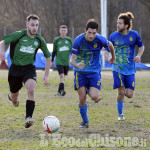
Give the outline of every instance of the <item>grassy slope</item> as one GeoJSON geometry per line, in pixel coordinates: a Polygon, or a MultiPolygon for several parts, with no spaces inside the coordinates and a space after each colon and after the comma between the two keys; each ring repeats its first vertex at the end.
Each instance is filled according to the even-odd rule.
{"type": "MultiPolygon", "coordinates": [[[[62,136],[62,139],[74,137],[76,143],[79,137],[81,141],[93,134],[99,135],[103,137],[109,136],[110,137],[136,137],[140,139],[143,138],[147,140],[147,146],[150,147],[150,107],[150,72],[146,71],[138,71],[136,74],[136,90],[134,98],[130,99],[125,98],[125,102],[124,113],[127,121],[121,122],[117,121],[116,94],[117,91],[112,89],[113,80],[112,77],[112,73],[109,71],[102,71],[102,84],[101,97],[104,99],[96,105],[89,97],[87,97],[88,103],[88,114],[90,121],[90,127],[87,129],[79,129],[78,126],[81,121],[81,118],[77,107],[78,103],[78,97],[77,93],[73,90],[73,71],[70,71],[69,76],[66,77],[65,86],[66,91],[67,95],[63,97],[56,96],[58,85],[58,73],[55,71],[50,73],[50,84],[47,88],[43,84],[42,78],[44,72],[37,72],[38,78],[36,89],[36,107],[33,116],[35,120],[35,125],[28,129],[23,128],[24,123],[25,109],[26,91],[24,87],[21,89],[19,98],[20,102],[20,106],[17,108],[13,107],[11,103],[7,98],[7,94],[9,90],[7,79],[7,71],[0,71],[0,111],[1,109],[0,118],[0,150],[11,149],[9,150],[38,149],[42,150],[51,149],[67,149],[64,145],[62,140],[60,144],[63,146],[58,148],[51,145],[54,144],[48,135],[43,132],[42,127],[42,122],[43,118],[49,115],[53,115],[60,119],[61,126],[56,135],[58,134],[62,136]],[[40,137],[44,134],[46,140],[42,141],[40,137]],[[47,144],[47,139],[48,141],[48,147],[47,144]]],[[[133,147],[129,148],[122,147],[120,148],[115,147],[110,149],[133,149],[133,147]]],[[[76,149],[80,149],[76,146],[83,147],[78,145],[73,147],[76,149]]],[[[143,149],[139,146],[134,149],[143,149]]],[[[89,143],[88,147],[92,150],[91,146],[89,143]]],[[[74,149],[69,146],[68,145],[68,149],[74,149]]],[[[147,150],[148,148],[142,148],[147,150]]],[[[103,149],[107,149],[106,147],[103,149]]]]}

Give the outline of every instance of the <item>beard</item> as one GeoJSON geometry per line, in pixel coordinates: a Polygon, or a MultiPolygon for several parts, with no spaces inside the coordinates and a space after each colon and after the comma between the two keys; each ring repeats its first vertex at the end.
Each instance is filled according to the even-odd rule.
{"type": "Polygon", "coordinates": [[[29,29],[28,30],[30,35],[34,36],[37,32],[38,31],[33,31],[29,29]]]}
{"type": "Polygon", "coordinates": [[[123,28],[120,28],[122,29],[117,28],[117,31],[122,33],[127,29],[123,28]]]}

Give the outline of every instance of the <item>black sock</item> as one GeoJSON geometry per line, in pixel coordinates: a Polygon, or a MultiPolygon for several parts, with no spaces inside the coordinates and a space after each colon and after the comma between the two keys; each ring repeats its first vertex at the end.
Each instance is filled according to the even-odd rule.
{"type": "Polygon", "coordinates": [[[59,91],[64,90],[64,83],[60,83],[59,85],[58,92],[61,92],[59,91]]]}
{"type": "Polygon", "coordinates": [[[29,100],[27,100],[26,103],[26,118],[29,117],[33,118],[32,117],[34,111],[35,105],[35,101],[29,100]]]}

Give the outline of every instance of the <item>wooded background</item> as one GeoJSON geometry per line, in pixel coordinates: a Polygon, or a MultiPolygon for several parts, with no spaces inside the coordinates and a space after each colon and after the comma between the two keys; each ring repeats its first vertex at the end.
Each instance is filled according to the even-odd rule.
{"type": "MultiPolygon", "coordinates": [[[[84,32],[85,25],[88,19],[93,18],[101,24],[100,7],[100,0],[0,0],[0,40],[4,39],[3,38],[4,34],[8,34],[13,32],[19,30],[26,28],[25,24],[26,18],[29,14],[34,13],[40,17],[40,33],[45,39],[47,43],[52,43],[54,38],[59,35],[59,25],[65,24],[68,26],[69,30],[68,36],[72,37],[73,39],[78,35],[84,32]]],[[[150,0],[107,0],[107,16],[108,16],[107,20],[108,36],[113,32],[116,31],[116,21],[119,14],[123,12],[131,11],[135,17],[133,24],[133,30],[137,30],[141,36],[145,47],[145,51],[142,58],[142,63],[150,63],[150,18],[149,20],[150,12],[150,0]]],[[[101,33],[100,28],[98,33],[101,33]]]]}

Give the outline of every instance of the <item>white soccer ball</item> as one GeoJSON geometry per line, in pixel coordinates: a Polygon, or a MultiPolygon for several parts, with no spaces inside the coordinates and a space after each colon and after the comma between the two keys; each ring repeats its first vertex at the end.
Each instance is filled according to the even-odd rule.
{"type": "Polygon", "coordinates": [[[54,116],[48,116],[44,118],[43,123],[43,127],[44,131],[49,132],[47,133],[52,133],[56,132],[59,128],[60,127],[60,123],[58,119],[59,118],[57,118],[54,116]]]}

